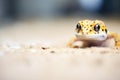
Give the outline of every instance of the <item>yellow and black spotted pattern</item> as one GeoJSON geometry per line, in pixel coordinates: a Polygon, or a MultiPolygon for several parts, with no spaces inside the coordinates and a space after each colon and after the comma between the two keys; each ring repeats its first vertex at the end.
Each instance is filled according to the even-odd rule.
{"type": "Polygon", "coordinates": [[[100,34],[98,33],[103,32],[107,34],[107,29],[104,23],[102,22],[104,21],[96,20],[82,20],[81,22],[80,20],[76,26],[76,27],[75,31],[80,34],[82,35],[86,34],[90,35],[88,34],[100,34]]]}

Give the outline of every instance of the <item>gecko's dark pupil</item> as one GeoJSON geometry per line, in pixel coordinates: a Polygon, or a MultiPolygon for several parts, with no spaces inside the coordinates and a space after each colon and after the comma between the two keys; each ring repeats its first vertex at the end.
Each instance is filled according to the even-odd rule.
{"type": "Polygon", "coordinates": [[[94,27],[94,29],[97,33],[99,31],[100,27],[99,23],[98,25],[97,23],[94,27]]]}
{"type": "Polygon", "coordinates": [[[77,29],[81,29],[81,25],[78,23],[76,26],[77,29]]]}
{"type": "Polygon", "coordinates": [[[105,29],[106,34],[107,33],[107,29],[105,29]]]}
{"type": "Polygon", "coordinates": [[[81,29],[81,25],[78,23],[76,26],[77,32],[78,34],[81,29]]]}

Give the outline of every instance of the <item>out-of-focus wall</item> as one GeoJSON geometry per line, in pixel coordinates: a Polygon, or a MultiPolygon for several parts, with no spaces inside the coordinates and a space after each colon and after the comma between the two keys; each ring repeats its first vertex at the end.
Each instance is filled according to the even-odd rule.
{"type": "Polygon", "coordinates": [[[62,16],[66,16],[81,15],[81,13],[86,14],[90,14],[88,13],[94,14],[98,14],[102,15],[105,14],[109,15],[108,14],[112,16],[112,14],[117,14],[119,17],[120,11],[120,0],[0,0],[0,19],[5,19],[3,18],[10,19],[15,19],[20,18],[24,17],[22,18],[33,17],[51,17],[62,16]],[[100,6],[96,5],[99,4],[100,6]],[[100,3],[101,1],[101,5],[100,3]],[[96,8],[97,7],[99,8],[96,8]]]}
{"type": "Polygon", "coordinates": [[[52,16],[53,17],[61,15],[64,15],[61,13],[64,13],[64,7],[66,10],[66,7],[70,7],[71,6],[72,8],[72,5],[77,5],[73,2],[77,2],[77,0],[72,1],[74,0],[19,0],[18,6],[19,12],[19,16],[26,17],[35,16],[33,17],[37,16],[38,18],[38,16],[43,17],[48,17],[52,16]]]}
{"type": "Polygon", "coordinates": [[[0,20],[4,18],[5,11],[4,7],[4,3],[3,0],[0,0],[0,20]]]}

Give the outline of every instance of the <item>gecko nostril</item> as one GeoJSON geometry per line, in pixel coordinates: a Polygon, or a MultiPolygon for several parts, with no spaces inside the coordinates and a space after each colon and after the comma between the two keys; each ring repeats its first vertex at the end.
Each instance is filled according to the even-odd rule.
{"type": "Polygon", "coordinates": [[[87,32],[83,32],[83,35],[87,35],[89,33],[87,32]]]}

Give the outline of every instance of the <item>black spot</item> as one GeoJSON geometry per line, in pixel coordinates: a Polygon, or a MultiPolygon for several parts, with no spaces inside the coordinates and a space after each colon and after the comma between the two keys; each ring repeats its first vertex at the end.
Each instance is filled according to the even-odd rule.
{"type": "Polygon", "coordinates": [[[92,27],[92,25],[89,26],[92,27]]]}
{"type": "Polygon", "coordinates": [[[101,30],[104,31],[104,29],[101,30]]]}
{"type": "Polygon", "coordinates": [[[91,29],[90,32],[92,31],[91,29]]]}
{"type": "Polygon", "coordinates": [[[100,28],[100,26],[101,25],[97,24],[94,26],[94,30],[97,32],[99,32],[100,28]]]}

